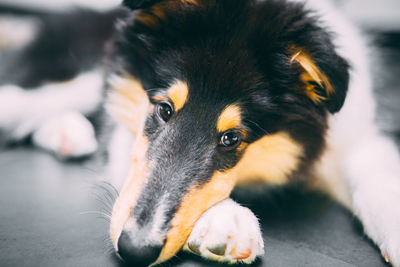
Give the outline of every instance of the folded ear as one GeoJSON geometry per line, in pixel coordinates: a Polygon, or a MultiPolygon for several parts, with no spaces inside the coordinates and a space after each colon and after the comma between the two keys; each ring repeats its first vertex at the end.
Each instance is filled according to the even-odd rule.
{"type": "Polygon", "coordinates": [[[155,4],[162,1],[163,0],[124,0],[122,4],[129,8],[133,10],[138,9],[142,9],[147,8],[154,5],[155,4]]]}
{"type": "Polygon", "coordinates": [[[298,69],[299,69],[302,93],[306,94],[316,105],[323,105],[332,113],[338,112],[340,110],[344,103],[347,92],[349,80],[349,66],[347,62],[337,54],[333,48],[327,50],[326,48],[318,53],[311,54],[306,49],[295,46],[291,46],[288,51],[291,55],[290,64],[297,64],[298,69]]]}

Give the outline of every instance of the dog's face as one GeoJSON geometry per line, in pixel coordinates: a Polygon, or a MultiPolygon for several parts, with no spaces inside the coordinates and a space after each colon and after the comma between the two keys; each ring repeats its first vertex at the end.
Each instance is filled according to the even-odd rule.
{"type": "Polygon", "coordinates": [[[304,174],[323,149],[327,115],[339,111],[343,104],[347,89],[348,77],[348,64],[336,54],[329,35],[300,5],[281,1],[217,0],[189,0],[133,1],[124,3],[132,9],[130,19],[120,24],[114,47],[113,58],[114,76],[110,83],[109,109],[116,119],[127,126],[137,137],[132,150],[131,171],[113,209],[111,225],[111,237],[120,255],[142,265],[168,260],[181,249],[200,215],[211,206],[228,197],[236,184],[260,181],[272,184],[282,184],[304,174]]]}

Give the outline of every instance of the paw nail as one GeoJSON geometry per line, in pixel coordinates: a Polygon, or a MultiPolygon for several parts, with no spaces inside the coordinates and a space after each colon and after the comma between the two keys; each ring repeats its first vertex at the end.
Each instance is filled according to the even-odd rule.
{"type": "Polygon", "coordinates": [[[250,256],[252,251],[250,250],[252,249],[247,249],[246,251],[241,253],[237,256],[235,258],[239,260],[245,259],[249,257],[250,256]]]}
{"type": "Polygon", "coordinates": [[[390,263],[390,258],[388,254],[386,252],[383,256],[385,260],[386,263],[390,263]]]}
{"type": "Polygon", "coordinates": [[[218,245],[211,247],[206,248],[211,252],[216,255],[221,256],[225,255],[225,253],[227,245],[225,244],[222,244],[218,245]]]}
{"type": "Polygon", "coordinates": [[[201,254],[200,249],[200,244],[192,242],[193,243],[188,243],[188,246],[190,250],[196,254],[200,255],[201,254]]]}

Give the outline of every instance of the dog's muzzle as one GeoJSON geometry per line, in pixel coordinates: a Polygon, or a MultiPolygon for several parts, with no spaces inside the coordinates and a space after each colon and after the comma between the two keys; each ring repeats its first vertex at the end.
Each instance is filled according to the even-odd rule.
{"type": "Polygon", "coordinates": [[[117,251],[122,258],[134,266],[146,266],[161,263],[173,257],[185,244],[197,220],[206,210],[220,201],[228,197],[236,181],[233,174],[228,171],[223,173],[213,170],[212,159],[212,151],[207,144],[204,144],[204,135],[191,136],[189,144],[182,133],[176,134],[167,131],[164,135],[154,141],[150,144],[146,137],[142,136],[137,139],[132,153],[131,170],[116,202],[113,209],[110,228],[111,238],[117,251]]]}

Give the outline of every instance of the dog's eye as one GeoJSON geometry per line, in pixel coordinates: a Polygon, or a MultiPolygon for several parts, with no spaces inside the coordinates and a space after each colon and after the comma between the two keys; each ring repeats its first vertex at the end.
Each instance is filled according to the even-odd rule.
{"type": "Polygon", "coordinates": [[[241,141],[241,137],[238,133],[231,131],[227,132],[225,132],[221,137],[219,144],[220,147],[226,150],[232,150],[236,148],[240,145],[241,141]]]}
{"type": "Polygon", "coordinates": [[[168,122],[174,113],[174,110],[172,106],[167,102],[164,102],[157,104],[156,109],[158,117],[165,122],[168,122]]]}

